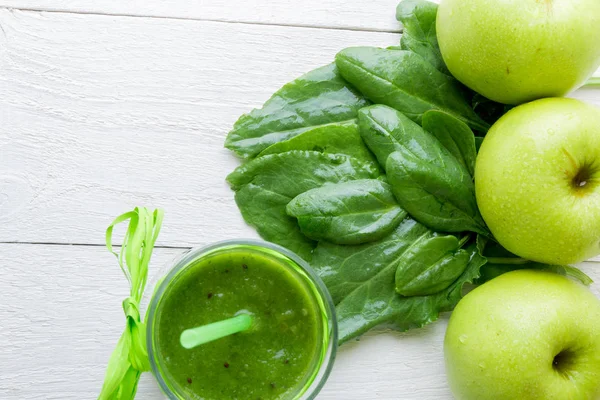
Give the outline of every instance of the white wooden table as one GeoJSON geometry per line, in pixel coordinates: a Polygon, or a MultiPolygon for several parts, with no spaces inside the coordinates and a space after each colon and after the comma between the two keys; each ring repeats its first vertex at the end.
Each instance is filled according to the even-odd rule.
{"type": "MultiPolygon", "coordinates": [[[[224,137],[238,116],[261,104],[283,84],[313,68],[329,63],[337,51],[350,45],[397,45],[400,27],[394,19],[396,0],[369,2],[338,0],[100,0],[0,0],[0,399],[94,399],[99,392],[108,358],[125,324],[120,302],[127,296],[127,284],[114,259],[103,247],[104,230],[113,217],[138,205],[165,208],[167,218],[151,265],[151,286],[172,259],[185,248],[230,238],[256,237],[255,232],[244,224],[224,179],[238,162],[223,146],[224,137]]],[[[442,345],[447,316],[431,326],[407,333],[377,332],[342,347],[332,375],[319,399],[451,399],[444,375],[442,345]]],[[[142,376],[138,399],[163,398],[151,375],[142,376]]],[[[581,90],[575,96],[600,105],[600,92],[581,90]]],[[[580,267],[600,282],[600,265],[589,262],[580,267]]],[[[599,283],[591,288],[599,295],[599,283]]]]}

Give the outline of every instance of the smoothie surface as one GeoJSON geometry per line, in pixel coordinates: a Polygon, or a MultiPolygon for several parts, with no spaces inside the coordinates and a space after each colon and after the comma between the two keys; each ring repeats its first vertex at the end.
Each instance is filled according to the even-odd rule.
{"type": "Polygon", "coordinates": [[[304,384],[314,370],[319,366],[323,325],[320,309],[309,285],[271,256],[248,248],[220,250],[195,262],[177,277],[166,289],[157,312],[156,354],[166,379],[191,399],[221,400],[226,399],[290,399],[304,384]],[[186,329],[230,318],[240,312],[250,313],[254,319],[252,327],[248,330],[187,350],[180,345],[179,336],[186,329]]]}

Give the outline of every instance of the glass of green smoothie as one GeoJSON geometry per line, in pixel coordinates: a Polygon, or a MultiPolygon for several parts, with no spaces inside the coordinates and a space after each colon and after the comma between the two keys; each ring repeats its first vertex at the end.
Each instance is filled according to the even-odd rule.
{"type": "Polygon", "coordinates": [[[152,370],[161,388],[170,399],[197,399],[210,400],[233,399],[272,400],[313,399],[326,381],[334,362],[337,345],[337,328],[334,305],[328,292],[321,280],[303,260],[288,250],[270,243],[251,240],[232,240],[189,251],[176,261],[172,269],[157,287],[150,304],[147,321],[147,346],[152,370]],[[241,314],[250,316],[252,321],[248,329],[190,348],[184,348],[181,340],[184,331],[222,321],[238,318],[241,314]]]}

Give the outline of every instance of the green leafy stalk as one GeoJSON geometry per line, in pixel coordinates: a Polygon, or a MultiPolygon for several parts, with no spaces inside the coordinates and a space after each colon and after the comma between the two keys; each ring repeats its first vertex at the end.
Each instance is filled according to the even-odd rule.
{"type": "Polygon", "coordinates": [[[489,262],[481,269],[481,275],[475,283],[482,284],[495,278],[505,273],[522,269],[529,269],[553,272],[557,274],[569,277],[578,280],[585,285],[589,285],[594,281],[583,272],[575,267],[566,265],[553,265],[536,262],[521,258],[511,253],[496,242],[488,241],[479,235],[478,240],[483,241],[482,245],[485,249],[483,253],[489,262]]]}
{"type": "Polygon", "coordinates": [[[600,77],[592,77],[585,83],[583,87],[594,86],[600,86],[600,77]]]}
{"type": "Polygon", "coordinates": [[[146,208],[136,206],[134,210],[121,215],[110,224],[106,231],[106,248],[115,255],[124,274],[130,284],[130,296],[123,301],[123,307],[126,317],[126,327],[109,361],[102,389],[98,400],[129,400],[135,397],[138,382],[142,372],[149,371],[150,367],[146,345],[146,330],[145,325],[141,320],[139,305],[147,282],[148,267],[156,240],[159,234],[163,218],[163,210],[157,209],[152,212],[146,208]],[[126,221],[130,221],[119,253],[113,251],[112,242],[112,235],[115,226],[126,221]]]}

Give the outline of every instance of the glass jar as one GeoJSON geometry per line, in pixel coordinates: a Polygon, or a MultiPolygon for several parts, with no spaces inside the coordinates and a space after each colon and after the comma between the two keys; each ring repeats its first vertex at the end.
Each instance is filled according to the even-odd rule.
{"type": "MultiPolygon", "coordinates": [[[[148,310],[146,338],[149,358],[153,373],[164,393],[171,399],[190,399],[203,398],[200,392],[196,397],[192,390],[185,387],[185,383],[172,378],[172,374],[168,373],[167,363],[161,352],[160,330],[162,313],[165,306],[165,300],[181,286],[176,284],[188,273],[192,274],[195,268],[201,268],[208,261],[217,256],[238,256],[246,254],[268,260],[270,265],[286,273],[286,279],[292,279],[310,302],[312,315],[316,315],[316,336],[314,353],[298,383],[285,394],[287,400],[302,400],[313,399],[321,389],[329,375],[335,358],[337,346],[337,325],[334,305],[330,295],[322,281],[304,260],[283,247],[267,242],[252,240],[231,240],[188,251],[179,258],[163,280],[158,283],[148,310]]],[[[206,295],[193,292],[193,296],[204,296],[206,295]]],[[[245,308],[242,303],[238,308],[245,308]]],[[[191,377],[187,380],[191,385],[191,377]]],[[[225,367],[230,368],[226,362],[225,367]]]]}

